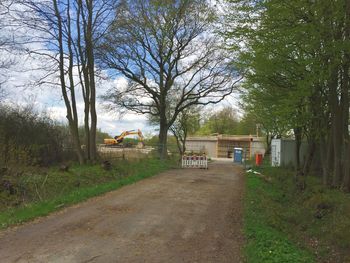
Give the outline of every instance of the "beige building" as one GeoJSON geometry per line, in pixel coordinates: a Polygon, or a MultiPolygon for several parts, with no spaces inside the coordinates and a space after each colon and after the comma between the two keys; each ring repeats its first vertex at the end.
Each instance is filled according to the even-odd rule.
{"type": "Polygon", "coordinates": [[[243,148],[245,151],[245,156],[248,158],[252,158],[256,153],[260,153],[264,154],[266,148],[265,143],[263,137],[259,137],[247,135],[242,135],[238,136],[232,135],[218,135],[214,136],[200,136],[188,137],[186,141],[186,152],[202,153],[206,153],[209,157],[214,158],[232,158],[233,150],[235,148],[243,148]]]}

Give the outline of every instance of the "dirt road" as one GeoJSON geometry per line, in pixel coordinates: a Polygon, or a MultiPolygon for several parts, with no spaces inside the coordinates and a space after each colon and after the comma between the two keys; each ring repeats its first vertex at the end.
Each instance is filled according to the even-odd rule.
{"type": "Polygon", "coordinates": [[[227,262],[234,263],[242,261],[241,256],[242,239],[241,226],[241,201],[243,189],[243,179],[240,169],[227,162],[215,162],[209,166],[209,170],[189,169],[185,170],[175,169],[99,197],[90,200],[81,204],[64,210],[20,227],[0,232],[0,262],[148,262],[152,263],[161,262],[216,262],[220,263],[227,262]]]}

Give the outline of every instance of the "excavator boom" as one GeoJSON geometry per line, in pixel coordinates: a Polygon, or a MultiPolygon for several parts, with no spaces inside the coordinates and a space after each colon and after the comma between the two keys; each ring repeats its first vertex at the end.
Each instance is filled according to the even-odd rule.
{"type": "Polygon", "coordinates": [[[138,131],[132,130],[122,132],[120,135],[114,137],[114,139],[104,139],[104,142],[105,146],[114,146],[121,145],[125,137],[131,135],[138,135],[139,141],[139,145],[142,145],[141,149],[144,145],[143,141],[144,139],[143,135],[140,129],[136,130],[138,131]]]}

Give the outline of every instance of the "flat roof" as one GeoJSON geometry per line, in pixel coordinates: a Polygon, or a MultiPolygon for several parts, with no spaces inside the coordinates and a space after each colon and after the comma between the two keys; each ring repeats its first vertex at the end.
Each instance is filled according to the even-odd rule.
{"type": "Polygon", "coordinates": [[[253,140],[254,141],[264,141],[264,137],[259,137],[248,135],[223,135],[219,134],[221,135],[211,136],[191,136],[187,138],[187,141],[251,141],[252,138],[253,140]]]}
{"type": "Polygon", "coordinates": [[[216,136],[190,136],[189,138],[188,136],[186,140],[189,141],[217,141],[218,139],[218,137],[216,136]]]}

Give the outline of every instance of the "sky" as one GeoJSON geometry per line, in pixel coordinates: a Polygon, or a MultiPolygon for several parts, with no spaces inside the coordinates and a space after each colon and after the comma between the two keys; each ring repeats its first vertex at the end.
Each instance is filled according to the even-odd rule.
{"type": "MultiPolygon", "coordinates": [[[[24,49],[41,51],[46,49],[43,44],[37,43],[27,43],[18,47],[23,51],[14,50],[10,47],[6,49],[0,45],[0,83],[5,79],[6,81],[1,86],[5,91],[6,96],[1,99],[3,103],[16,106],[33,105],[36,111],[46,113],[55,120],[63,124],[67,124],[66,114],[66,110],[59,85],[33,85],[48,73],[43,68],[49,62],[43,57],[33,55],[28,55],[28,52],[23,52],[24,49]],[[15,63],[8,69],[1,68],[1,63],[5,58],[9,58],[15,63]],[[6,51],[11,49],[11,52],[6,51]]],[[[123,87],[126,83],[125,79],[120,77],[116,77],[97,82],[97,103],[96,103],[98,119],[98,128],[114,136],[126,130],[141,129],[144,134],[155,134],[155,128],[149,125],[145,116],[133,114],[127,114],[121,117],[115,112],[109,112],[104,109],[102,101],[99,97],[105,93],[108,89],[114,86],[123,87]]],[[[11,25],[12,20],[10,15],[6,13],[4,7],[0,4],[0,36],[2,40],[6,36],[13,36],[18,42],[25,41],[28,35],[34,36],[37,34],[40,38],[42,33],[35,31],[28,32],[28,29],[24,29],[19,26],[11,25]]],[[[84,106],[81,92],[77,92],[77,106],[79,117],[79,124],[83,125],[83,120],[84,106]]],[[[22,6],[12,5],[11,10],[22,10],[22,6]]],[[[47,81],[58,83],[57,78],[48,78],[47,81]]]]}
{"type": "MultiPolygon", "coordinates": [[[[36,110],[40,112],[46,112],[50,117],[59,122],[66,124],[66,110],[59,86],[34,86],[30,85],[42,72],[35,72],[35,74],[29,70],[22,67],[21,64],[16,64],[16,71],[11,71],[10,76],[5,84],[7,96],[5,98],[5,103],[17,106],[23,106],[28,104],[33,105],[36,110]]],[[[149,125],[145,116],[129,113],[123,116],[119,116],[116,112],[108,112],[103,106],[103,101],[99,98],[97,98],[97,108],[98,122],[97,126],[103,131],[115,136],[126,130],[141,129],[144,134],[155,134],[155,128],[149,125]]],[[[98,97],[104,94],[111,85],[123,86],[126,81],[122,78],[117,78],[102,82],[97,85],[97,95],[98,97]]],[[[79,122],[82,126],[84,107],[82,97],[78,95],[77,103],[77,107],[79,115],[79,122]]],[[[26,64],[35,63],[32,61],[27,61],[26,64]]]]}
{"type": "MultiPolygon", "coordinates": [[[[33,56],[26,55],[23,53],[10,54],[15,63],[13,66],[6,70],[0,70],[1,78],[5,77],[6,81],[3,85],[7,95],[4,100],[4,103],[23,106],[29,104],[34,106],[37,111],[44,111],[56,121],[66,124],[66,111],[59,86],[47,85],[32,85],[47,73],[41,67],[45,62],[42,58],[38,59],[33,56]]],[[[98,128],[114,136],[126,130],[141,129],[146,136],[156,135],[158,127],[150,126],[147,121],[146,116],[129,113],[121,116],[116,112],[108,112],[103,106],[103,101],[99,97],[105,94],[108,89],[112,87],[116,87],[121,88],[127,84],[126,80],[120,76],[97,81],[97,102],[98,128]]],[[[218,105],[212,106],[206,110],[214,111],[228,105],[238,109],[236,96],[232,95],[218,105]]],[[[82,126],[84,107],[81,95],[77,97],[77,105],[79,116],[79,122],[82,126]]],[[[39,51],[42,47],[37,43],[30,43],[27,48],[39,51]]],[[[16,29],[16,33],[19,38],[23,35],[28,34],[28,32],[16,29]]],[[[0,57],[4,57],[8,55],[6,52],[0,49],[0,57]]],[[[6,30],[2,29],[0,33],[5,34],[6,30]]]]}
{"type": "MultiPolygon", "coordinates": [[[[45,112],[56,121],[66,124],[66,110],[59,86],[53,87],[52,86],[46,87],[28,85],[37,79],[38,72],[33,72],[21,69],[19,70],[21,64],[16,65],[17,70],[11,72],[10,77],[5,85],[7,93],[4,103],[23,106],[29,104],[34,106],[36,110],[45,112]]],[[[128,130],[141,129],[143,133],[147,136],[155,135],[157,132],[157,128],[148,124],[146,116],[129,113],[121,116],[116,112],[108,112],[103,106],[103,101],[98,97],[97,102],[98,127],[103,131],[115,136],[123,131],[128,130]]],[[[120,87],[125,85],[126,80],[122,77],[100,83],[97,87],[97,96],[103,95],[111,85],[120,87]]],[[[219,104],[208,107],[206,110],[211,111],[215,111],[226,106],[231,106],[235,108],[239,111],[237,104],[237,98],[232,95],[219,104]]],[[[77,103],[80,124],[82,124],[83,118],[84,107],[82,98],[79,95],[77,103]]]]}

